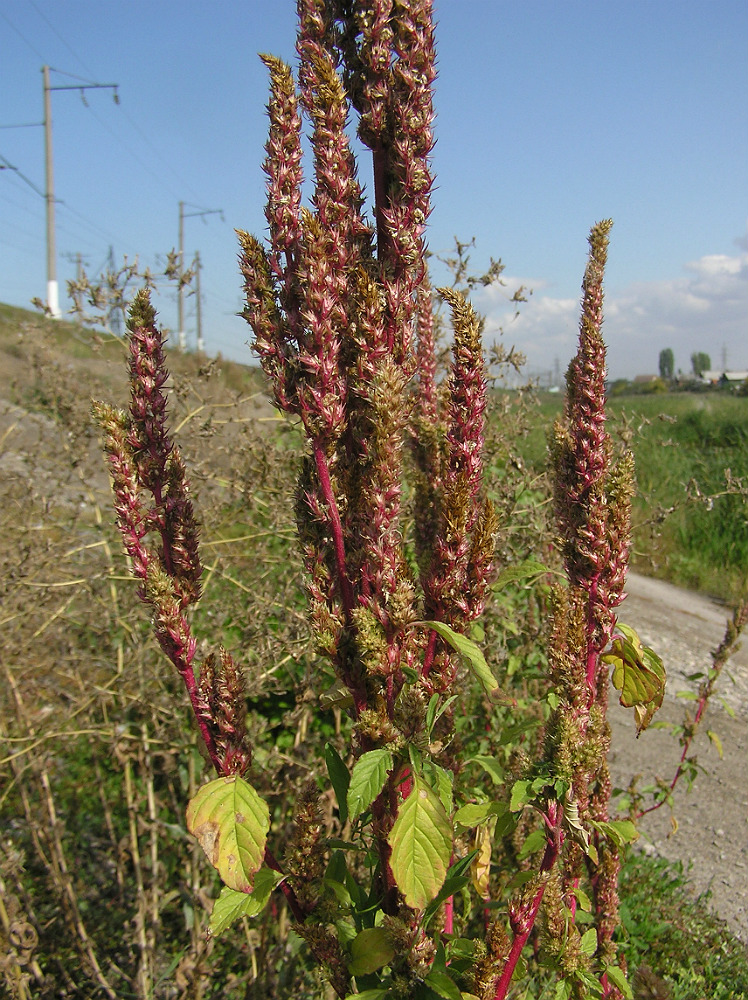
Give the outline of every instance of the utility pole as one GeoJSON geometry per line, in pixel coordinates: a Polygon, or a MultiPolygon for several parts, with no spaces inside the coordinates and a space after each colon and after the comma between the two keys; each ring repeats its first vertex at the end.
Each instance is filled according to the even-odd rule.
{"type": "MultiPolygon", "coordinates": [[[[109,311],[108,318],[109,325],[112,331],[116,336],[121,337],[123,332],[123,318],[121,310],[114,305],[109,311]]],[[[114,249],[110,244],[107,262],[107,267],[113,276],[116,272],[114,249]]]]}
{"type": "Polygon", "coordinates": [[[201,283],[200,279],[201,273],[201,263],[199,251],[195,254],[196,280],[196,312],[197,334],[197,349],[198,353],[204,353],[204,343],[202,335],[201,298],[201,283]]]}
{"type": "Polygon", "coordinates": [[[51,92],[57,90],[78,90],[85,103],[84,91],[90,89],[114,89],[114,103],[119,103],[116,84],[82,83],[74,85],[50,86],[50,67],[46,64],[42,67],[43,83],[45,143],[46,211],[47,277],[47,301],[51,316],[56,319],[61,318],[56,262],[55,207],[53,155],[51,101],[51,92]]]}
{"type": "Polygon", "coordinates": [[[47,260],[47,301],[52,318],[58,319],[62,316],[59,303],[56,261],[53,155],[52,140],[51,93],[49,77],[49,66],[45,65],[42,69],[43,77],[44,104],[45,152],[45,162],[46,236],[47,260]]]}
{"type": "Polygon", "coordinates": [[[180,200],[179,205],[178,255],[178,341],[179,349],[183,351],[186,346],[186,336],[184,326],[184,308],[183,285],[182,281],[184,270],[183,262],[184,260],[184,211],[185,203],[180,200]]]}
{"type": "Polygon", "coordinates": [[[86,266],[90,266],[90,261],[84,261],[84,256],[79,252],[73,253],[63,253],[63,257],[70,261],[75,263],[76,267],[76,282],[80,283],[83,277],[83,270],[84,262],[86,266]]]}
{"type": "Polygon", "coordinates": [[[190,217],[201,217],[213,214],[220,214],[223,221],[223,209],[210,210],[199,209],[195,206],[187,206],[184,201],[180,201],[179,205],[178,256],[179,254],[178,265],[179,270],[178,277],[178,342],[180,350],[184,350],[186,346],[186,336],[184,320],[184,286],[183,277],[185,272],[184,263],[184,219],[190,217]],[[185,207],[196,207],[196,212],[185,212],[185,207]]]}

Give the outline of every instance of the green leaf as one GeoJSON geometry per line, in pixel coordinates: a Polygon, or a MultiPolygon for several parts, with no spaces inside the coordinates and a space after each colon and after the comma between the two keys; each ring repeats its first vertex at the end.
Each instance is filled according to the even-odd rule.
{"type": "Polygon", "coordinates": [[[393,757],[390,751],[381,748],[364,753],[356,762],[352,771],[347,796],[348,815],[352,821],[368,808],[381,792],[387,779],[388,772],[393,768],[393,757]]]}
{"type": "Polygon", "coordinates": [[[491,589],[495,591],[499,591],[511,583],[521,580],[534,579],[554,571],[545,565],[539,562],[531,560],[527,560],[506,568],[502,571],[491,589]]]}
{"type": "Polygon", "coordinates": [[[440,705],[438,704],[440,696],[435,693],[430,699],[426,715],[426,729],[430,739],[434,724],[446,710],[458,697],[458,695],[453,695],[448,698],[440,705]]]}
{"type": "Polygon", "coordinates": [[[452,849],[452,832],[449,818],[438,795],[418,777],[414,775],[412,792],[400,807],[399,812],[388,838],[392,853],[390,862],[395,881],[403,894],[407,905],[421,911],[435,897],[445,880],[452,849]]]}
{"type": "Polygon", "coordinates": [[[582,911],[587,912],[591,912],[592,908],[592,903],[590,898],[585,891],[578,887],[573,890],[575,896],[582,911]]]}
{"type": "Polygon", "coordinates": [[[211,863],[218,871],[226,885],[239,892],[248,893],[252,891],[254,875],[261,867],[270,823],[268,806],[245,780],[237,774],[213,780],[202,786],[188,805],[186,815],[188,829],[197,839],[211,863]]]}
{"type": "Polygon", "coordinates": [[[618,836],[621,845],[635,842],[639,837],[639,832],[634,822],[630,820],[613,820],[608,825],[613,834],[614,838],[618,836]]]}
{"type": "Polygon", "coordinates": [[[347,767],[335,747],[328,742],[325,747],[325,759],[329,777],[336,796],[341,824],[345,824],[348,817],[347,795],[350,783],[350,775],[347,767]]]}
{"type": "Polygon", "coordinates": [[[530,833],[523,843],[518,855],[519,860],[522,860],[530,855],[544,847],[547,838],[544,829],[537,829],[530,833]]]}
{"type": "Polygon", "coordinates": [[[333,879],[325,877],[324,881],[324,885],[329,888],[334,894],[339,902],[345,907],[351,907],[353,904],[349,889],[342,883],[333,879]]]}
{"type": "Polygon", "coordinates": [[[363,929],[353,940],[350,947],[351,960],[348,964],[351,974],[355,976],[363,976],[374,972],[386,965],[391,961],[395,954],[395,949],[390,938],[383,926],[363,929]]]}
{"type": "Polygon", "coordinates": [[[593,927],[589,929],[582,935],[580,943],[580,949],[582,953],[588,956],[594,955],[597,949],[597,930],[593,927]]]}
{"type": "Polygon", "coordinates": [[[736,718],[736,714],[734,709],[732,707],[724,698],[721,697],[718,699],[729,716],[734,719],[736,718]]]}
{"type": "Polygon", "coordinates": [[[369,989],[349,995],[344,1000],[384,1000],[389,994],[388,989],[369,989]]]}
{"type": "Polygon", "coordinates": [[[462,660],[480,682],[487,694],[491,695],[498,690],[499,686],[478,646],[469,638],[455,631],[446,623],[434,621],[424,621],[419,624],[432,629],[451,646],[460,656],[462,660]]]}
{"type": "Polygon", "coordinates": [[[425,928],[438,910],[441,903],[451,896],[456,895],[465,887],[469,884],[470,880],[468,876],[462,875],[452,877],[448,874],[446,879],[441,888],[433,899],[424,909],[421,926],[425,928]]]}
{"type": "Polygon", "coordinates": [[[477,826],[484,821],[490,816],[497,815],[501,815],[506,811],[506,807],[505,803],[489,802],[481,803],[468,803],[456,811],[454,818],[455,822],[466,829],[477,826]]]}
{"type": "Polygon", "coordinates": [[[620,820],[608,822],[596,821],[590,820],[590,825],[612,841],[619,848],[623,848],[627,843],[632,843],[638,839],[639,833],[634,822],[630,820],[620,820]]]}
{"type": "Polygon", "coordinates": [[[453,878],[461,877],[468,872],[475,858],[479,854],[478,850],[473,850],[463,857],[456,860],[449,868],[447,874],[448,878],[453,878]]]}
{"type": "Polygon", "coordinates": [[[483,769],[491,778],[494,784],[498,785],[503,784],[505,773],[504,768],[496,757],[485,755],[476,755],[469,760],[474,761],[480,765],[483,769]]]}
{"type": "Polygon", "coordinates": [[[453,805],[453,789],[454,773],[432,763],[429,768],[429,774],[433,773],[433,777],[435,778],[437,791],[446,812],[450,815],[453,805]]]}
{"type": "Polygon", "coordinates": [[[571,984],[567,979],[557,982],[554,994],[554,1000],[569,1000],[571,993],[571,984]]]}
{"type": "Polygon", "coordinates": [[[327,691],[322,693],[319,698],[321,706],[325,709],[339,708],[344,709],[352,706],[353,702],[352,696],[348,688],[341,684],[336,683],[327,691]]]}
{"type": "Polygon", "coordinates": [[[620,692],[620,705],[635,708],[637,736],[649,725],[655,712],[661,707],[664,695],[666,679],[665,669],[659,656],[650,647],[645,647],[633,629],[619,622],[616,627],[618,633],[612,641],[610,651],[602,657],[602,661],[613,666],[612,679],[613,686],[620,692]]]}
{"type": "Polygon", "coordinates": [[[430,738],[431,733],[436,719],[436,713],[440,695],[437,693],[433,693],[428,703],[425,719],[425,724],[426,730],[430,738]]]}
{"type": "Polygon", "coordinates": [[[526,733],[530,732],[540,724],[540,718],[533,718],[535,719],[525,720],[515,725],[503,727],[500,732],[499,741],[501,745],[506,745],[515,743],[519,737],[526,733]]]}
{"type": "Polygon", "coordinates": [[[437,994],[445,1000],[461,1000],[461,993],[459,988],[449,975],[442,971],[432,970],[425,979],[425,983],[437,994]]]}
{"type": "Polygon", "coordinates": [[[267,904],[273,890],[285,876],[266,867],[262,867],[255,876],[253,890],[250,894],[232,889],[227,886],[223,886],[220,894],[213,907],[209,923],[209,934],[215,937],[219,935],[236,920],[243,916],[253,917],[259,914],[267,904]]]}
{"type": "Polygon", "coordinates": [[[623,971],[617,966],[608,966],[605,970],[608,980],[621,991],[627,1000],[633,1000],[633,994],[626,977],[623,971]]]}
{"type": "Polygon", "coordinates": [[[509,808],[512,813],[518,811],[532,798],[531,784],[530,780],[520,779],[513,784],[512,789],[509,808]]]}

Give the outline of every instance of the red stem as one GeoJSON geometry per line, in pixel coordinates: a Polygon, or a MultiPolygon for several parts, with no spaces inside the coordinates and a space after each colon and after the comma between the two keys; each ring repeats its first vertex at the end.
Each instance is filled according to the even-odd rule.
{"type": "MultiPolygon", "coordinates": [[[[674,776],[670,784],[670,791],[673,791],[683,772],[683,764],[686,758],[693,740],[696,734],[696,728],[700,724],[701,718],[706,708],[708,697],[703,695],[699,702],[698,708],[692,724],[694,731],[689,735],[685,741],[681,757],[674,776]]],[[[638,819],[660,808],[664,803],[666,799],[662,799],[646,809],[637,812],[636,817],[638,819]]]]}
{"type": "Polygon", "coordinates": [[[586,632],[587,651],[586,674],[586,681],[588,688],[588,709],[592,707],[595,699],[597,688],[597,675],[599,667],[599,660],[600,650],[596,648],[593,638],[595,629],[594,610],[597,603],[597,592],[600,573],[596,573],[592,579],[588,596],[586,632]]]}
{"type": "MultiPolygon", "coordinates": [[[[512,978],[523,949],[533,929],[545,890],[545,882],[539,887],[530,905],[511,919],[514,935],[512,945],[494,995],[494,1000],[505,1000],[511,983],[512,978]]],[[[552,802],[549,806],[549,816],[545,818],[548,829],[548,838],[540,869],[541,873],[550,871],[556,863],[561,849],[563,809],[552,802]]]]}
{"type": "Polygon", "coordinates": [[[213,735],[207,722],[200,711],[197,685],[191,663],[191,658],[186,658],[181,650],[179,655],[170,656],[186,687],[195,719],[203,739],[212,764],[218,775],[223,774],[223,766],[218,754],[213,735]]]}
{"type": "MultiPolygon", "coordinates": [[[[297,922],[303,924],[306,916],[292,887],[285,880],[280,883],[280,888],[287,900],[290,908],[297,922]]],[[[281,867],[268,847],[266,846],[264,854],[265,863],[273,870],[283,874],[281,867]]]]}
{"type": "Polygon", "coordinates": [[[445,902],[444,915],[444,934],[452,934],[454,927],[454,896],[450,896],[445,902]]]}
{"type": "Polygon", "coordinates": [[[373,168],[375,203],[375,215],[377,230],[377,254],[379,261],[383,261],[385,249],[388,239],[388,232],[383,212],[387,201],[387,153],[381,146],[373,150],[373,168]]]}
{"type": "Polygon", "coordinates": [[[313,443],[313,454],[319,478],[322,495],[328,507],[342,600],[347,624],[351,623],[354,604],[353,591],[352,586],[347,574],[343,528],[337,503],[332,488],[328,461],[319,439],[313,443]]]}
{"type": "Polygon", "coordinates": [[[494,1000],[503,1000],[507,995],[518,960],[533,928],[545,889],[545,883],[538,888],[527,915],[527,925],[525,930],[515,935],[510,952],[500,979],[497,985],[494,1000]]]}
{"type": "Polygon", "coordinates": [[[422,669],[422,677],[427,678],[430,672],[435,656],[438,635],[435,630],[431,630],[424,658],[422,669]]]}

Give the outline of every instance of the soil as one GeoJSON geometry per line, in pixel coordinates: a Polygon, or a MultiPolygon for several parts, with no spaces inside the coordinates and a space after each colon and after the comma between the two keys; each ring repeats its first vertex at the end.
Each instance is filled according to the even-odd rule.
{"type": "MultiPolygon", "coordinates": [[[[696,757],[701,770],[689,792],[679,785],[675,793],[672,813],[666,805],[641,819],[639,845],[645,852],[683,863],[695,893],[711,892],[709,904],[744,942],[748,941],[748,651],[742,647],[728,663],[689,754],[696,757]],[[706,731],[716,732],[723,751],[722,759],[706,731]],[[720,702],[721,698],[734,713],[734,719],[720,702]]],[[[722,640],[729,609],[710,599],[634,573],[628,577],[628,596],[620,610],[620,619],[635,628],[643,641],[662,657],[668,676],[664,704],[654,719],[680,724],[687,709],[695,710],[695,702],[677,696],[684,691],[696,691],[699,681],[688,681],[687,675],[707,670],[711,664],[710,652],[722,640]]],[[[677,740],[668,730],[651,728],[636,738],[632,711],[621,708],[614,697],[610,712],[613,735],[610,764],[614,785],[626,788],[634,775],[642,774],[641,787],[658,777],[670,784],[682,752],[677,740]]]]}

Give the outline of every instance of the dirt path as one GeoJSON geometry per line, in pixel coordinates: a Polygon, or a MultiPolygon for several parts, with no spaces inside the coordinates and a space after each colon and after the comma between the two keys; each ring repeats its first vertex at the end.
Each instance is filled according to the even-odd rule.
{"type": "MultiPolygon", "coordinates": [[[[733,680],[723,675],[718,692],[736,714],[732,719],[715,697],[691,749],[704,769],[688,795],[683,788],[676,793],[674,811],[678,826],[675,832],[666,806],[642,819],[643,850],[690,866],[690,879],[696,893],[711,889],[711,905],[743,941],[748,941],[748,639],[728,665],[733,680]],[[717,731],[725,754],[722,760],[706,734],[707,729],[717,731]]],[[[676,697],[677,693],[698,686],[686,680],[686,675],[709,668],[711,651],[723,637],[728,610],[711,600],[652,579],[630,574],[627,588],[629,596],[620,610],[620,619],[636,628],[643,641],[662,656],[668,675],[666,697],[657,719],[679,723],[692,702],[676,697]]],[[[658,777],[670,782],[680,756],[680,748],[668,730],[649,730],[636,740],[632,714],[615,705],[610,712],[613,734],[611,765],[614,784],[625,788],[633,775],[643,774],[642,787],[658,777]]]]}

